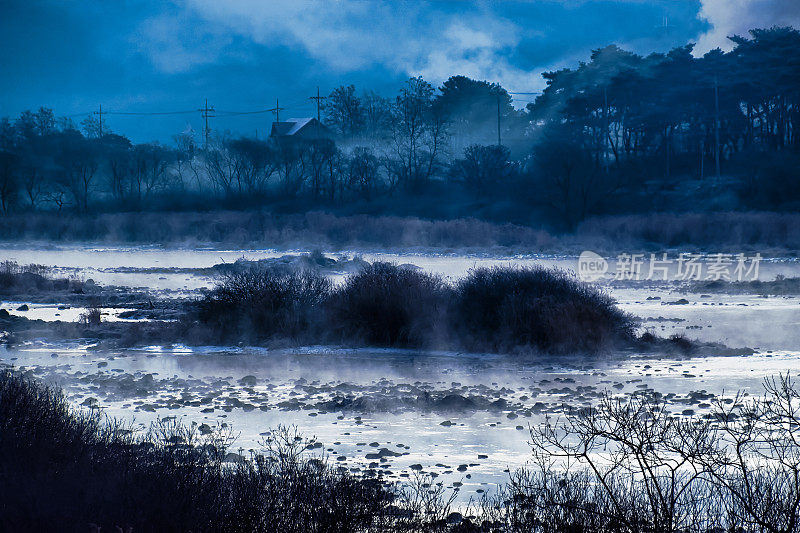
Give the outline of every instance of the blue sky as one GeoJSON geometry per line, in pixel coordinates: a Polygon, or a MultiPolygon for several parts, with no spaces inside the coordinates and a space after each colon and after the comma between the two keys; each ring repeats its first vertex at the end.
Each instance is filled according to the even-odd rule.
{"type": "MultiPolygon", "coordinates": [[[[270,108],[279,97],[285,116],[308,116],[315,111],[310,97],[318,85],[324,95],[337,85],[351,84],[389,95],[410,75],[421,75],[436,85],[455,73],[498,82],[511,91],[528,92],[542,89],[541,71],[568,66],[588,57],[590,50],[612,43],[640,53],[661,51],[690,42],[698,43],[698,53],[727,44],[725,36],[771,25],[800,25],[800,3],[796,0],[624,0],[375,2],[363,0],[189,0],[157,1],[0,0],[0,116],[14,116],[24,109],[48,106],[60,116],[94,110],[101,103],[106,110],[133,112],[195,110],[207,99],[220,111],[244,111],[270,108]]],[[[167,140],[190,125],[200,131],[200,113],[151,117],[108,116],[110,128],[137,141],[167,140]]],[[[265,133],[272,118],[271,114],[218,117],[211,122],[214,128],[240,134],[265,133]]],[[[516,103],[525,105],[524,95],[516,103]]]]}

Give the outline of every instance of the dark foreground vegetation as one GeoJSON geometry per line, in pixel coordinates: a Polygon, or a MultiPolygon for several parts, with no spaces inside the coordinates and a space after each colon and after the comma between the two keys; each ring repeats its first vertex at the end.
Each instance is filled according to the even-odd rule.
{"type": "Polygon", "coordinates": [[[261,342],[285,338],[307,343],[328,342],[356,345],[479,350],[510,352],[528,350],[552,353],[593,353],[634,343],[635,320],[618,309],[610,296],[564,271],[542,268],[508,268],[476,269],[454,283],[415,268],[377,262],[363,268],[336,287],[326,278],[312,271],[284,272],[256,268],[227,275],[198,305],[197,320],[207,328],[206,334],[225,342],[261,342]]]}
{"type": "Polygon", "coordinates": [[[550,420],[531,430],[535,467],[517,473],[505,491],[501,493],[492,507],[504,530],[517,531],[720,532],[797,532],[800,528],[800,394],[788,375],[766,380],[763,397],[748,398],[746,393],[715,401],[709,414],[700,417],[675,415],[674,406],[658,394],[636,394],[626,399],[606,397],[597,407],[572,412],[558,420],[550,420]]]}
{"type": "Polygon", "coordinates": [[[355,531],[380,522],[381,515],[388,514],[394,497],[378,480],[357,478],[339,473],[321,461],[300,460],[300,455],[306,444],[289,432],[277,432],[266,453],[246,462],[224,463],[230,438],[221,432],[202,437],[195,428],[165,422],[154,424],[146,435],[138,437],[117,422],[104,419],[98,411],[72,411],[60,393],[4,372],[0,377],[0,524],[4,531],[90,531],[90,524],[100,525],[103,531],[114,531],[116,526],[134,531],[242,531],[355,531]]]}
{"type": "MultiPolygon", "coordinates": [[[[525,109],[515,109],[510,92],[496,83],[454,75],[437,88],[421,78],[410,78],[392,97],[346,85],[332,89],[325,102],[322,131],[310,136],[275,135],[266,140],[213,132],[207,143],[192,132],[176,135],[169,146],[157,143],[135,144],[88,111],[80,124],[45,107],[0,120],[0,212],[4,214],[40,212],[64,213],[265,209],[277,213],[300,213],[317,210],[343,214],[414,216],[432,219],[474,218],[570,233],[592,216],[761,210],[796,212],[800,204],[800,187],[796,178],[800,149],[797,103],[800,96],[800,70],[795,60],[800,43],[800,32],[792,28],[753,29],[748,36],[731,36],[735,47],[727,54],[718,49],[696,58],[690,45],[644,57],[611,45],[596,50],[576,67],[543,73],[547,86],[525,109]]],[[[43,227],[40,238],[52,231],[43,227]]]]}
{"type": "Polygon", "coordinates": [[[789,533],[800,530],[800,395],[788,377],[767,380],[765,396],[751,399],[744,395],[719,400],[707,416],[699,417],[670,414],[671,405],[656,393],[639,393],[624,399],[607,397],[595,408],[571,411],[561,419],[531,428],[533,466],[515,472],[497,492],[455,512],[442,486],[425,477],[405,487],[386,483],[369,470],[356,475],[330,465],[325,457],[310,454],[315,444],[284,428],[274,431],[248,458],[228,451],[233,439],[219,430],[201,437],[194,427],[159,420],[145,435],[135,435],[122,424],[99,413],[71,408],[60,392],[6,370],[0,374],[0,525],[4,531],[107,531],[358,532],[545,532],[706,533],[719,531],[789,533]]]}

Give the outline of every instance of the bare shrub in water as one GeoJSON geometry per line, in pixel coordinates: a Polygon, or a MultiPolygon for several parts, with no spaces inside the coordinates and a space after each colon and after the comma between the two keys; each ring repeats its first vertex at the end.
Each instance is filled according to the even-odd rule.
{"type": "Polygon", "coordinates": [[[518,347],[528,347],[547,352],[594,352],[610,347],[621,340],[632,338],[634,322],[632,318],[618,309],[613,299],[595,287],[577,280],[575,276],[562,270],[539,267],[519,268],[496,267],[474,269],[457,283],[450,318],[454,329],[466,344],[494,350],[506,350],[518,347]]]}
{"type": "Polygon", "coordinates": [[[93,303],[86,311],[79,316],[79,322],[84,325],[89,326],[97,326],[101,324],[102,318],[102,314],[101,309],[97,303],[93,303]]]}
{"type": "Polygon", "coordinates": [[[318,306],[329,294],[331,286],[330,281],[322,275],[310,271],[294,272],[281,272],[268,269],[254,269],[226,274],[217,286],[199,302],[198,311],[199,319],[210,327],[224,339],[247,340],[268,339],[277,336],[293,338],[306,334],[313,325],[315,312],[318,306]]]}
{"type": "Polygon", "coordinates": [[[7,260],[0,262],[0,290],[7,291],[16,289],[17,292],[29,290],[41,289],[53,283],[48,278],[50,272],[50,268],[43,265],[34,264],[20,265],[16,262],[7,260]]]}
{"type": "Polygon", "coordinates": [[[327,318],[329,326],[334,332],[335,338],[356,339],[367,343],[385,346],[420,346],[435,345],[445,327],[444,316],[450,289],[440,277],[417,270],[382,262],[376,262],[350,277],[331,296],[327,305],[327,318]]]}
{"type": "Polygon", "coordinates": [[[335,342],[390,346],[502,351],[532,350],[551,353],[595,353],[633,340],[634,319],[617,308],[613,299],[596,288],[563,271],[543,268],[499,268],[473,270],[453,287],[438,276],[418,270],[388,263],[376,262],[349,276],[341,286],[334,288],[326,278],[312,272],[290,272],[261,268],[236,270],[224,276],[218,285],[198,304],[198,319],[210,332],[223,340],[250,341],[287,337],[302,342],[335,342]]]}

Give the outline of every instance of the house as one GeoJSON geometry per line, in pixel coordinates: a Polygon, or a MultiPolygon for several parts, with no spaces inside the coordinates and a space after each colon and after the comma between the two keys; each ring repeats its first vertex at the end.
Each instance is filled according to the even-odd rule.
{"type": "Polygon", "coordinates": [[[285,121],[277,122],[273,122],[270,134],[270,138],[292,138],[309,140],[318,139],[329,139],[333,137],[332,132],[323,124],[315,118],[295,118],[285,121]]]}

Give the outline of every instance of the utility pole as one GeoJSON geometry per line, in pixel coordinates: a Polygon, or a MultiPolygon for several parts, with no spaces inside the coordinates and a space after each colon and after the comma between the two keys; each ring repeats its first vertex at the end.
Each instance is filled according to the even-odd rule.
{"type": "Polygon", "coordinates": [[[321,121],[321,101],[327,98],[327,97],[320,96],[320,93],[318,85],[317,88],[317,92],[316,96],[312,96],[308,98],[316,101],[317,111],[317,118],[320,123],[321,121]]]}
{"type": "Polygon", "coordinates": [[[314,95],[308,98],[316,101],[317,111],[317,119],[318,121],[315,128],[317,137],[317,139],[321,139],[321,131],[320,127],[321,121],[321,101],[327,98],[320,96],[319,86],[317,86],[317,93],[315,97],[314,95]]]}
{"type": "Polygon", "coordinates": [[[716,175],[719,180],[720,177],[720,150],[719,131],[720,127],[719,110],[719,94],[718,79],[716,75],[714,79],[715,113],[715,157],[716,175]]]}
{"type": "Polygon", "coordinates": [[[498,146],[501,146],[501,125],[500,102],[500,96],[499,91],[496,98],[497,104],[497,142],[498,146]]]}
{"type": "Polygon", "coordinates": [[[99,125],[99,137],[102,138],[103,136],[103,128],[102,117],[104,113],[102,110],[102,104],[100,104],[99,107],[99,111],[93,112],[96,115],[98,115],[99,125]]]}
{"type": "Polygon", "coordinates": [[[276,117],[276,122],[280,122],[279,114],[281,110],[285,110],[287,108],[283,108],[279,106],[279,100],[280,99],[276,98],[276,105],[275,107],[268,110],[274,113],[276,117]]]}
{"type": "Polygon", "coordinates": [[[210,131],[208,119],[216,116],[212,114],[215,110],[213,106],[209,107],[208,103],[206,98],[204,108],[199,109],[197,110],[201,112],[205,122],[204,131],[204,138],[205,142],[204,144],[206,151],[208,148],[208,142],[210,131]]]}

